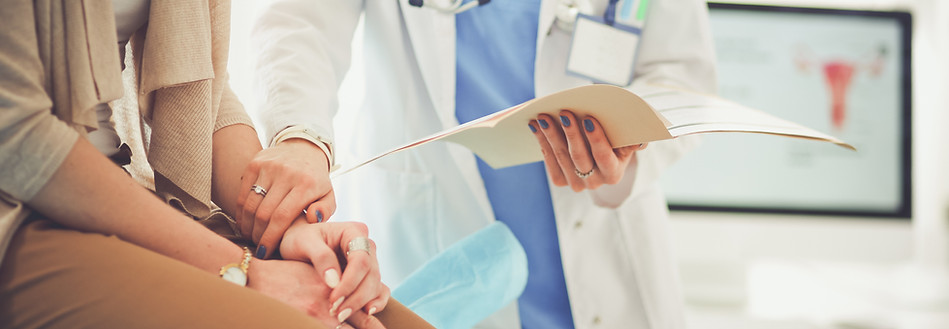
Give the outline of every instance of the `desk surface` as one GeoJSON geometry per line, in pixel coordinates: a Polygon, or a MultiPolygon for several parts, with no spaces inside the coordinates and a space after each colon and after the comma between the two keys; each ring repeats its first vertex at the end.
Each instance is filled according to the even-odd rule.
{"type": "Polygon", "coordinates": [[[689,302],[688,324],[690,329],[763,329],[942,329],[949,328],[949,269],[926,269],[904,264],[871,264],[824,262],[798,262],[774,260],[756,262],[748,265],[743,303],[734,303],[734,296],[729,296],[732,302],[727,304],[701,303],[689,302]]]}

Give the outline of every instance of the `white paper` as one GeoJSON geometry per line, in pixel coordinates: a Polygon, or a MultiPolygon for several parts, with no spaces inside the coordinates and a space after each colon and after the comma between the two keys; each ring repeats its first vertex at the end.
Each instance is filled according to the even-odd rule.
{"type": "Polygon", "coordinates": [[[400,146],[335,172],[333,177],[339,176],[382,157],[438,140],[450,141],[465,146],[494,168],[501,168],[543,160],[540,148],[527,124],[541,113],[556,115],[563,109],[569,110],[579,117],[593,116],[599,121],[613,147],[619,147],[667,139],[690,134],[716,132],[747,132],[771,134],[831,142],[850,149],[855,149],[850,145],[834,137],[780,118],[717,97],[682,90],[651,85],[633,88],[645,96],[641,97],[626,89],[610,85],[596,84],[570,89],[529,101],[464,124],[400,146]]]}

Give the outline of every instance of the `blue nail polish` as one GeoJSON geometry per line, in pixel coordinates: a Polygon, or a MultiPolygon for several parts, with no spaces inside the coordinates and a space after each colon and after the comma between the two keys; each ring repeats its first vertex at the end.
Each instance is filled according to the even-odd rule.
{"type": "Polygon", "coordinates": [[[532,125],[528,124],[530,125],[528,125],[530,129],[533,132],[531,133],[535,133],[537,132],[536,128],[532,125]]]}
{"type": "Polygon", "coordinates": [[[549,125],[546,120],[542,119],[539,119],[538,121],[541,127],[541,128],[545,129],[549,127],[549,125]]]}
{"type": "Polygon", "coordinates": [[[560,118],[561,122],[564,127],[568,127],[572,124],[571,123],[570,119],[566,116],[561,115],[560,118]]]}
{"type": "Polygon", "coordinates": [[[262,245],[261,245],[257,247],[255,257],[259,259],[264,259],[266,256],[266,247],[262,245]]]}
{"type": "Polygon", "coordinates": [[[585,119],[584,121],[584,125],[587,132],[593,132],[594,130],[594,126],[593,122],[589,119],[585,119]]]}
{"type": "Polygon", "coordinates": [[[323,220],[323,213],[319,210],[318,209],[316,213],[317,223],[321,223],[323,220]]]}

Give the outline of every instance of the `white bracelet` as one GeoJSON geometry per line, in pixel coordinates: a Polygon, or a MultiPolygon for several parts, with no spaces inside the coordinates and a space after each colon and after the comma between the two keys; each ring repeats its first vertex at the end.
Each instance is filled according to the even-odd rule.
{"type": "Polygon", "coordinates": [[[273,139],[270,146],[272,147],[288,139],[302,139],[310,142],[321,149],[327,157],[330,172],[336,170],[339,166],[335,164],[335,158],[333,152],[333,147],[332,142],[326,140],[319,135],[316,135],[314,131],[302,126],[297,125],[293,126],[290,126],[280,131],[273,139]]]}

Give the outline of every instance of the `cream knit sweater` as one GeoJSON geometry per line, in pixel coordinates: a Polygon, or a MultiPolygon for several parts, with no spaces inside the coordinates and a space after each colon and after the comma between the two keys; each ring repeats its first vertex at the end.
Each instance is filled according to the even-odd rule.
{"type": "MultiPolygon", "coordinates": [[[[4,255],[10,239],[19,225],[31,213],[26,203],[43,187],[65,158],[77,138],[97,127],[94,105],[122,97],[123,88],[111,1],[77,0],[14,0],[5,2],[0,18],[4,26],[0,31],[0,258],[4,255]]],[[[197,218],[207,217],[211,209],[211,137],[216,130],[232,124],[252,124],[228,85],[227,65],[230,1],[206,0],[184,1],[152,1],[147,25],[134,34],[131,41],[138,99],[142,119],[151,127],[147,148],[148,161],[155,173],[155,188],[159,196],[197,218]]]]}

